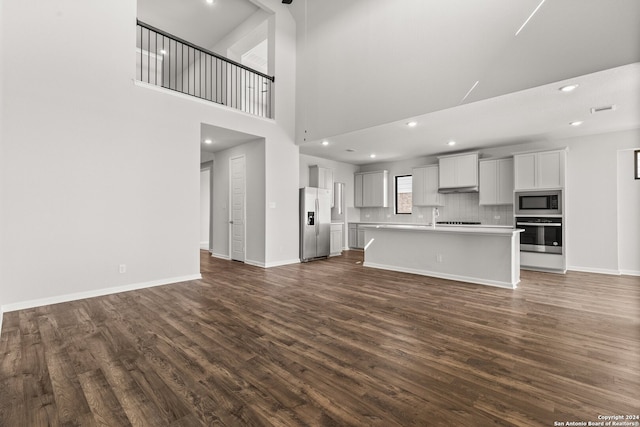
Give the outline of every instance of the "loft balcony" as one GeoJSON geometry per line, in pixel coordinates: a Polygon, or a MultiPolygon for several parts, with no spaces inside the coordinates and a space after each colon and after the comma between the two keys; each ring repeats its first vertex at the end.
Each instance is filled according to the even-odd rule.
{"type": "Polygon", "coordinates": [[[137,20],[137,42],[136,47],[137,61],[136,79],[140,81],[236,109],[259,117],[273,118],[273,110],[272,106],[274,77],[265,74],[186,41],[137,20]]]}

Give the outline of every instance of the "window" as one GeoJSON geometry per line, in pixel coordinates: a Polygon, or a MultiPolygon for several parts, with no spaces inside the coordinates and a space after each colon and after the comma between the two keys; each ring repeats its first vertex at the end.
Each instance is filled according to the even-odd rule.
{"type": "Polygon", "coordinates": [[[412,175],[395,176],[395,214],[412,214],[412,175]]]}
{"type": "Polygon", "coordinates": [[[640,179],[640,150],[635,150],[634,152],[635,164],[634,162],[635,168],[634,166],[635,175],[635,179],[640,179]]]}

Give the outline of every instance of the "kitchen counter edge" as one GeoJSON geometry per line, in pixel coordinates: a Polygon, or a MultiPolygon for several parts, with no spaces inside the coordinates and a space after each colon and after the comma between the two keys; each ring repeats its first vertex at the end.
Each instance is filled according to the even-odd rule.
{"type": "Polygon", "coordinates": [[[363,229],[380,230],[407,231],[436,232],[448,233],[467,234],[478,234],[501,235],[509,236],[523,231],[525,230],[502,226],[484,226],[480,225],[468,226],[437,225],[434,227],[427,225],[402,224],[358,223],[363,229]]]}

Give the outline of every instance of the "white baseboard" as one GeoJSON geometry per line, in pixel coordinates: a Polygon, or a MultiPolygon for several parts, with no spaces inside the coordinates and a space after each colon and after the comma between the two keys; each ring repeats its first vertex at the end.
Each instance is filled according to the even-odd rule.
{"type": "Polygon", "coordinates": [[[620,274],[624,275],[639,276],[640,276],[640,271],[636,270],[620,270],[620,274]]]}
{"type": "Polygon", "coordinates": [[[3,305],[0,309],[1,312],[8,312],[55,304],[107,295],[141,289],[158,286],[201,279],[203,277],[199,274],[169,278],[146,282],[133,284],[100,289],[91,291],[62,295],[51,297],[3,305]]]}
{"type": "Polygon", "coordinates": [[[594,273],[598,274],[615,275],[620,275],[622,271],[618,270],[610,269],[594,268],[590,267],[572,266],[568,266],[566,270],[581,272],[594,273]]]}
{"type": "Polygon", "coordinates": [[[3,314],[4,312],[1,306],[0,307],[0,338],[1,336],[2,330],[3,314]]]}
{"type": "Polygon", "coordinates": [[[265,268],[265,264],[266,263],[257,261],[246,259],[245,259],[244,263],[248,265],[250,265],[258,267],[265,268]]]}
{"type": "Polygon", "coordinates": [[[287,265],[296,264],[300,263],[300,259],[294,259],[290,260],[286,260],[273,262],[267,263],[265,264],[265,268],[268,268],[282,266],[287,265]]]}
{"type": "Polygon", "coordinates": [[[486,285],[503,288],[514,289],[518,286],[507,282],[488,280],[469,277],[435,272],[424,270],[401,267],[384,265],[372,263],[364,262],[362,266],[386,270],[402,272],[426,276],[451,280],[476,284],[486,285]]]}
{"type": "Polygon", "coordinates": [[[226,260],[230,260],[230,256],[225,254],[219,254],[211,252],[211,256],[217,258],[218,258],[226,260]]]}
{"type": "Polygon", "coordinates": [[[262,268],[269,268],[287,265],[299,263],[301,261],[298,259],[292,260],[280,261],[269,263],[247,259],[245,259],[244,263],[248,265],[254,266],[262,268]]]}
{"type": "Polygon", "coordinates": [[[204,242],[200,242],[200,249],[205,250],[209,250],[209,242],[207,241],[202,241],[204,242]]]}

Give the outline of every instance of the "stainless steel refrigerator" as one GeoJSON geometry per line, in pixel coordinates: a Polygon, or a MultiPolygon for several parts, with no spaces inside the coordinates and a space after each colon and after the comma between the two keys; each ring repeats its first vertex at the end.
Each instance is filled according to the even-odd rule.
{"type": "Polygon", "coordinates": [[[300,188],[300,258],[303,263],[317,258],[328,258],[330,251],[331,200],[331,190],[311,187],[300,188]]]}

